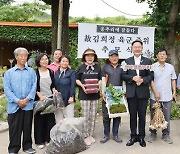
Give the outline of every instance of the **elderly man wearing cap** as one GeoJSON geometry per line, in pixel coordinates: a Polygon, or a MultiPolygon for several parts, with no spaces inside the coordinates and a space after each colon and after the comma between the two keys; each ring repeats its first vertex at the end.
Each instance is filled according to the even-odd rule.
{"type": "MultiPolygon", "coordinates": [[[[111,84],[115,86],[121,86],[122,84],[122,69],[120,66],[119,62],[119,58],[118,51],[116,50],[110,50],[109,53],[109,58],[107,64],[103,67],[102,72],[102,78],[106,78],[106,80],[102,80],[103,82],[105,81],[106,83],[102,83],[102,92],[103,98],[102,107],[103,119],[104,133],[104,137],[99,141],[102,143],[104,143],[108,141],[110,137],[110,128],[111,118],[109,118],[108,111],[106,107],[106,96],[105,91],[107,85],[111,84]],[[105,84],[106,86],[104,86],[105,84]]],[[[121,143],[122,141],[118,136],[118,131],[121,120],[121,117],[115,117],[117,118],[113,118],[113,126],[112,128],[113,138],[116,142],[121,143]]]]}

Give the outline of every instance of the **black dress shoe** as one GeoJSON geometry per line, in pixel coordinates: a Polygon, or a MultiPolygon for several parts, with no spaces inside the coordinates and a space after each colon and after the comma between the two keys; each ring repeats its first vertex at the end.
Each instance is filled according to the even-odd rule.
{"type": "Polygon", "coordinates": [[[100,143],[106,143],[109,139],[109,137],[104,136],[100,141],[100,143]]]}
{"type": "Polygon", "coordinates": [[[126,146],[131,146],[136,142],[138,141],[137,138],[132,138],[127,142],[126,146]]]}
{"type": "Polygon", "coordinates": [[[146,147],[146,141],[145,143],[144,139],[139,139],[139,143],[141,147],[146,147]]]}

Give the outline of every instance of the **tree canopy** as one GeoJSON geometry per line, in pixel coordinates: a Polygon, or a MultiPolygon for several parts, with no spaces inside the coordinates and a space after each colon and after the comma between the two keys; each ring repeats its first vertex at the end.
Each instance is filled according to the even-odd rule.
{"type": "Polygon", "coordinates": [[[167,32],[169,32],[171,25],[171,24],[175,24],[174,25],[176,35],[178,33],[180,33],[180,5],[179,0],[137,0],[137,2],[142,2],[147,1],[148,5],[149,3],[149,8],[153,9],[152,10],[152,13],[150,13],[148,12],[149,19],[147,20],[151,21],[151,24],[154,25],[158,25],[160,29],[163,34],[167,34],[167,32]],[[174,16],[171,16],[171,14],[172,12],[174,16]],[[170,22],[173,20],[174,20],[173,23],[170,22]]]}
{"type": "Polygon", "coordinates": [[[140,3],[145,1],[149,4],[149,8],[153,9],[152,10],[152,13],[148,13],[148,18],[147,22],[151,25],[155,26],[159,29],[158,30],[156,34],[157,35],[159,40],[155,40],[158,41],[159,43],[159,47],[165,47],[168,51],[169,59],[170,63],[171,63],[175,66],[176,72],[180,72],[180,41],[175,39],[177,35],[180,35],[180,1],[178,0],[137,0],[137,2],[141,2],[140,3]]]}
{"type": "Polygon", "coordinates": [[[36,2],[34,3],[25,3],[21,5],[10,6],[10,5],[0,7],[0,21],[8,21],[25,22],[50,22],[51,20],[51,16],[44,11],[50,8],[49,5],[37,3],[36,2]]]}
{"type": "Polygon", "coordinates": [[[12,3],[13,2],[15,1],[13,0],[0,0],[0,6],[8,5],[12,3]]]}

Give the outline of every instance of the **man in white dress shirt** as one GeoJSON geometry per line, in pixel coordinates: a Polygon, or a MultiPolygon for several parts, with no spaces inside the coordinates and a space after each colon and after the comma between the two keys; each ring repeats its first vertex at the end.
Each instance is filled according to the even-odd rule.
{"type": "Polygon", "coordinates": [[[129,141],[128,141],[126,145],[128,146],[132,146],[135,142],[139,142],[140,146],[145,147],[146,147],[146,142],[144,141],[145,133],[146,113],[147,103],[150,96],[149,87],[150,82],[153,80],[153,73],[151,70],[147,69],[140,69],[152,65],[151,60],[141,55],[143,50],[143,45],[142,41],[138,40],[136,40],[132,42],[132,51],[134,56],[131,57],[125,60],[125,63],[130,66],[134,65],[133,69],[124,70],[123,73],[123,79],[126,83],[126,94],[128,105],[130,116],[130,121],[131,137],[129,141]],[[137,114],[138,116],[138,121],[137,118],[137,114]]]}

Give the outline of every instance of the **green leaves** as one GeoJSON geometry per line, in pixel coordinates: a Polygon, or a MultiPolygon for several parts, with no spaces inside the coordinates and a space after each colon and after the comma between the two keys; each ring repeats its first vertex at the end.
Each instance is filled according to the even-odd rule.
{"type": "Polygon", "coordinates": [[[45,12],[48,9],[50,9],[50,6],[48,5],[38,3],[34,2],[36,3],[25,3],[21,5],[11,6],[4,6],[0,7],[0,21],[6,21],[13,22],[11,21],[20,22],[50,22],[51,20],[51,16],[45,12]]]}
{"type": "Polygon", "coordinates": [[[0,0],[0,6],[8,5],[12,3],[13,2],[15,1],[13,0],[0,0]]]}
{"type": "Polygon", "coordinates": [[[22,41],[39,42],[51,42],[51,37],[52,33],[50,28],[41,28],[25,27],[15,27],[5,26],[1,26],[0,29],[0,39],[4,39],[14,41],[22,41]]]}
{"type": "Polygon", "coordinates": [[[116,24],[131,25],[140,25],[144,24],[146,19],[145,17],[138,19],[130,19],[126,18],[123,16],[119,16],[115,17],[108,17],[104,18],[96,17],[93,19],[89,19],[85,17],[81,17],[71,18],[70,23],[91,23],[106,24],[116,24]]]}
{"type": "Polygon", "coordinates": [[[180,106],[177,104],[173,102],[172,104],[171,115],[171,120],[179,119],[180,117],[180,106]]]}
{"type": "Polygon", "coordinates": [[[123,91],[120,92],[115,89],[112,84],[109,84],[109,86],[107,88],[108,91],[110,91],[112,99],[116,102],[120,102],[122,98],[123,95],[125,95],[125,92],[123,91]]]}

